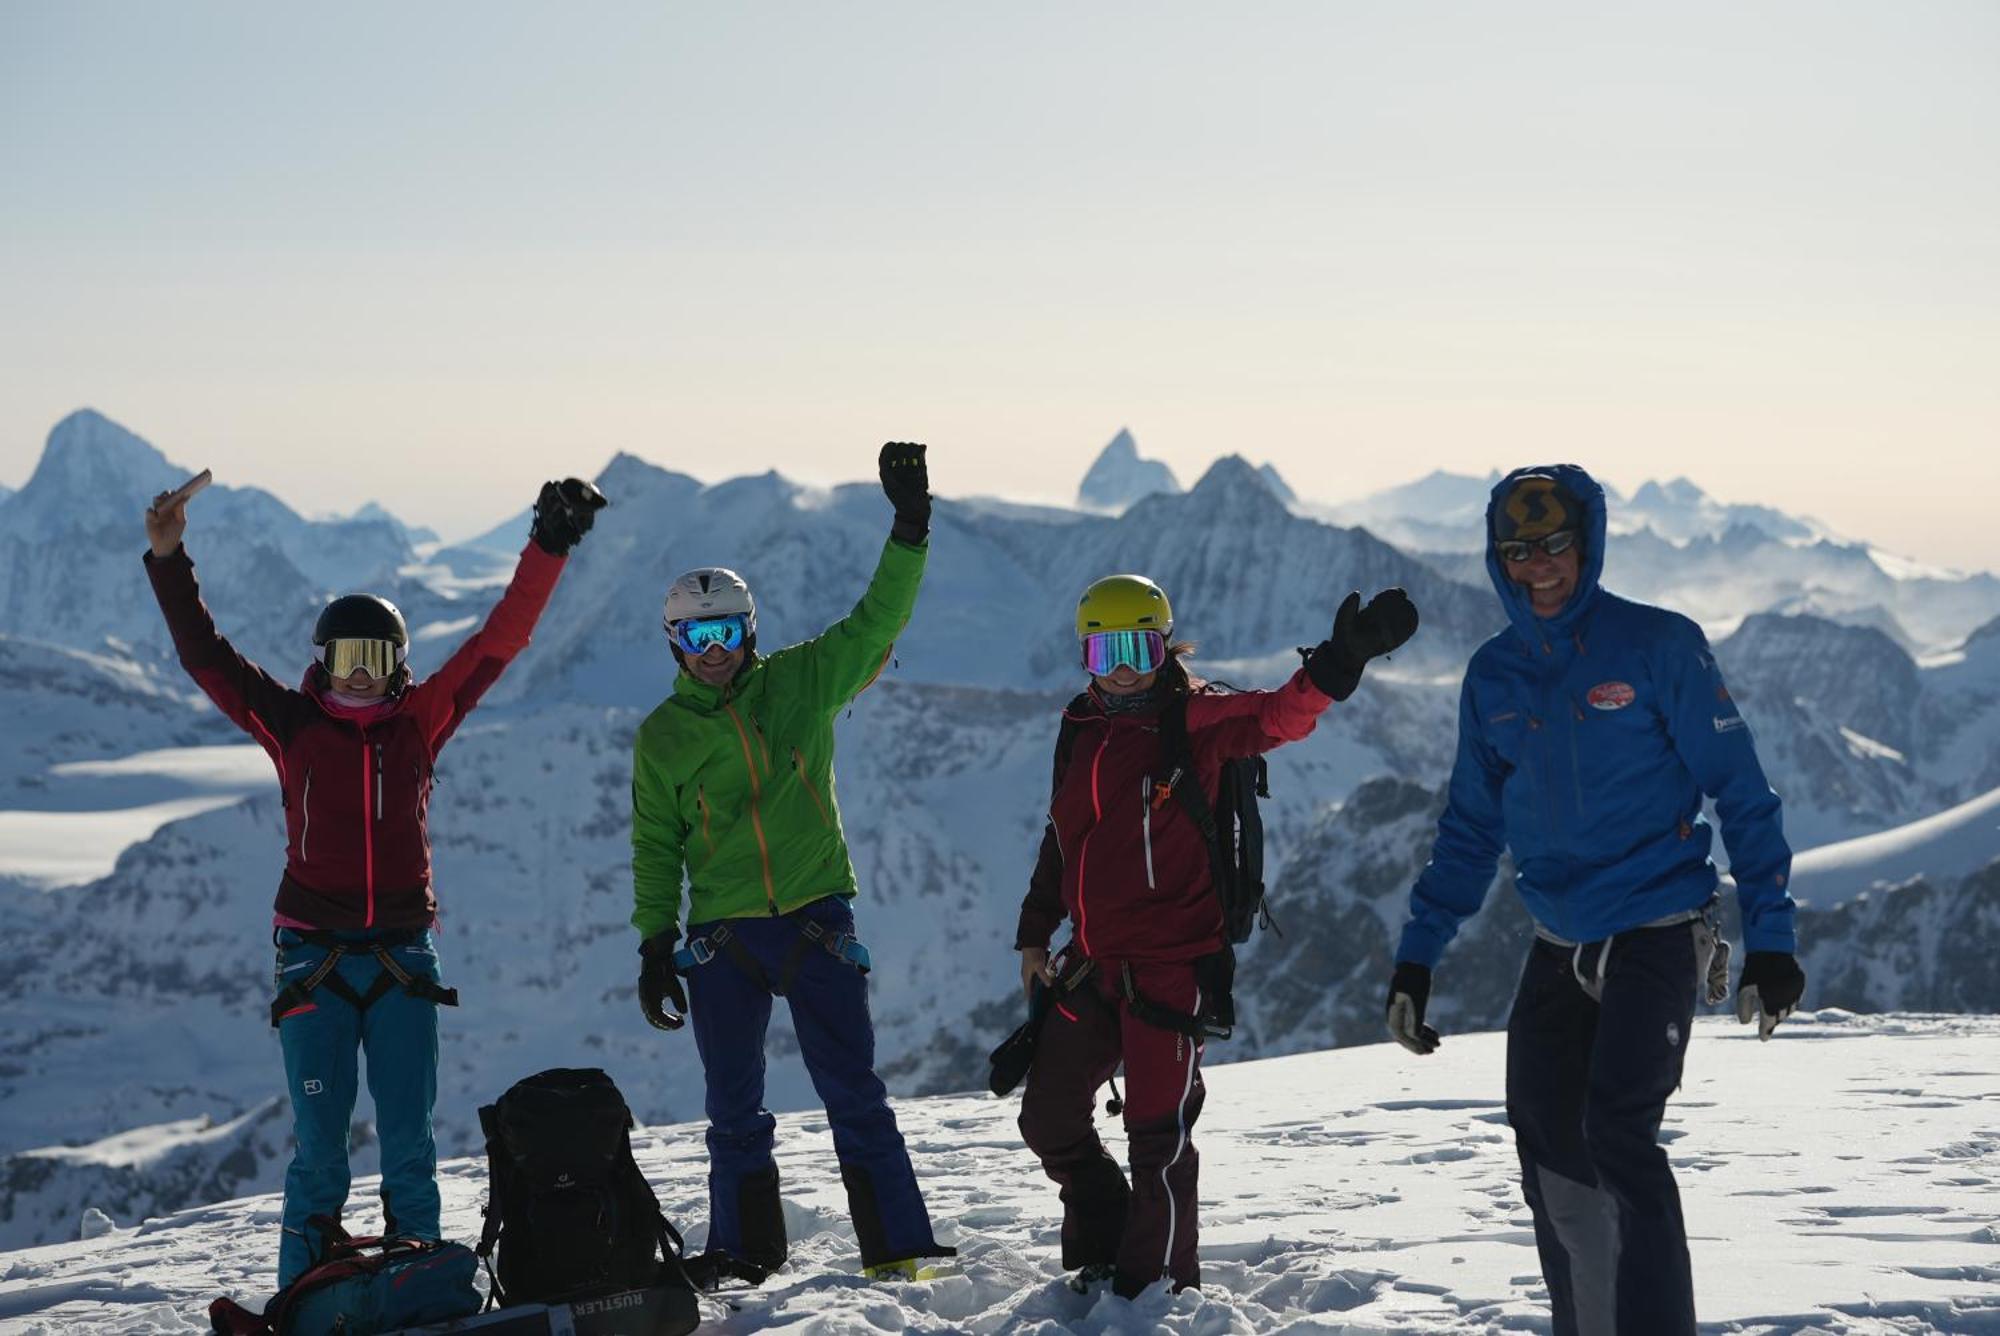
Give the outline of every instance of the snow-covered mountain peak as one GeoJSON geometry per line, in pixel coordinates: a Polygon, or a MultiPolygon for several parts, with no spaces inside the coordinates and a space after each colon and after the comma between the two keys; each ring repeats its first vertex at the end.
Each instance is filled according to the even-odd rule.
{"type": "Polygon", "coordinates": [[[1203,525],[1220,523],[1240,533],[1244,526],[1280,523],[1291,516],[1288,508],[1262,472],[1239,455],[1230,454],[1216,460],[1183,499],[1151,498],[1151,505],[1185,505],[1184,515],[1197,516],[1203,525]]]}
{"type": "Polygon", "coordinates": [[[1652,479],[1642,483],[1631,499],[1632,504],[1642,506],[1671,505],[1678,506],[1700,506],[1709,500],[1707,494],[1697,485],[1685,477],[1677,477],[1663,483],[1652,479]]]}
{"type": "Polygon", "coordinates": [[[1259,474],[1266,484],[1278,498],[1289,506],[1297,503],[1299,499],[1297,492],[1289,484],[1272,464],[1266,463],[1258,467],[1259,474]]]}
{"type": "Polygon", "coordinates": [[[721,508],[726,513],[747,510],[759,512],[777,507],[794,508],[808,494],[806,489],[774,470],[768,470],[763,473],[732,478],[708,486],[703,492],[704,502],[721,508]]]}
{"type": "Polygon", "coordinates": [[[438,542],[438,534],[428,527],[408,525],[378,502],[371,500],[360,507],[349,519],[359,523],[388,525],[406,541],[412,544],[438,542]]]}
{"type": "Polygon", "coordinates": [[[1443,469],[1436,469],[1413,482],[1375,493],[1355,504],[1380,514],[1435,519],[1474,509],[1483,513],[1492,488],[1501,475],[1496,469],[1484,477],[1453,473],[1443,469]]]}
{"type": "Polygon", "coordinates": [[[171,467],[162,452],[94,409],[84,408],[68,414],[51,429],[34,477],[59,477],[80,470],[108,470],[123,473],[150,467],[171,467]]]}
{"type": "Polygon", "coordinates": [[[596,476],[595,482],[615,507],[637,504],[643,506],[692,494],[703,487],[697,479],[660,466],[630,453],[619,451],[596,476]]]}
{"type": "Polygon", "coordinates": [[[94,410],[82,409],[68,415],[51,430],[43,453],[25,487],[6,501],[10,529],[38,538],[76,529],[93,529],[121,514],[137,532],[139,512],[157,492],[177,486],[188,476],[153,446],[94,410]]]}
{"type": "Polygon", "coordinates": [[[1239,455],[1229,453],[1215,460],[1190,490],[1189,496],[1200,497],[1247,489],[1276,497],[1275,493],[1265,473],[1239,455]]]}
{"type": "Polygon", "coordinates": [[[1831,532],[1818,522],[1763,505],[1726,503],[1717,500],[1688,478],[1678,477],[1665,482],[1650,479],[1640,485],[1629,500],[1619,501],[1607,486],[1607,497],[1612,503],[1610,519],[1615,532],[1649,528],[1666,539],[1683,544],[1702,538],[1721,538],[1737,527],[1746,527],[1773,541],[1804,543],[1831,538],[1831,532]]]}
{"type": "Polygon", "coordinates": [[[1077,504],[1087,508],[1118,511],[1153,493],[1178,494],[1183,489],[1165,462],[1140,458],[1134,437],[1128,428],[1121,427],[1087,471],[1079,487],[1077,504]]]}

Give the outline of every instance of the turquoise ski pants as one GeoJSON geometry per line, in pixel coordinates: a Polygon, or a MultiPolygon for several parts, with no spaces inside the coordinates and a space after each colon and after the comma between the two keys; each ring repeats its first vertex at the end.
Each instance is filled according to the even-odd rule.
{"type": "MultiPolygon", "coordinates": [[[[321,985],[306,1004],[284,1015],[278,1024],[297,1145],[286,1175],[278,1272],[281,1289],[310,1267],[318,1240],[307,1235],[306,1222],[315,1215],[341,1216],[350,1186],[349,1135],[358,1089],[358,1054],[365,1054],[367,1086],[374,1105],[381,1153],[384,1230],[429,1239],[439,1238],[440,1208],[432,1118],[437,1089],[438,1027],[436,1004],[393,987],[363,1011],[321,985]]],[[[310,974],[325,958],[327,951],[286,930],[279,930],[277,971],[279,988],[310,974]]],[[[393,959],[412,975],[438,979],[438,961],[430,933],[392,948],[393,959]]],[[[366,997],[383,967],[366,949],[345,954],[335,971],[358,996],[366,997]]],[[[368,934],[342,934],[337,938],[363,943],[368,934]]]]}

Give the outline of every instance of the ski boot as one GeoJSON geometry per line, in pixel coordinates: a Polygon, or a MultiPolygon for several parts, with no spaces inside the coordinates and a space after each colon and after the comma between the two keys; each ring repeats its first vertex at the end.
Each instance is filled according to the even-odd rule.
{"type": "Polygon", "coordinates": [[[1075,1293],[1086,1294],[1111,1282],[1115,1274],[1115,1265],[1108,1263],[1099,1263],[1084,1266],[1066,1278],[1066,1286],[1075,1293]]]}
{"type": "Polygon", "coordinates": [[[872,1281],[901,1282],[929,1281],[959,1273],[955,1249],[945,1249],[935,1255],[910,1258],[864,1266],[861,1275],[872,1281]]]}

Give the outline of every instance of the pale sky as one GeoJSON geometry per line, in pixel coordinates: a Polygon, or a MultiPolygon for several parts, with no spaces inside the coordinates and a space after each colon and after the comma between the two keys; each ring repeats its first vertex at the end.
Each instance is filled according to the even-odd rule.
{"type": "Polygon", "coordinates": [[[1621,484],[1685,474],[1725,500],[1766,501],[1929,561],[2000,570],[2000,7],[1989,3],[1040,4],[149,5],[0,1],[0,484],[24,483],[55,420],[89,404],[224,482],[257,484],[314,513],[375,499],[458,537],[518,510],[546,475],[597,471],[618,448],[708,479],[772,468],[813,483],[866,476],[882,439],[928,440],[938,491],[1067,500],[1095,451],[1123,424],[1188,482],[1217,453],[1273,462],[1309,497],[1342,500],[1426,473],[1570,458],[1621,484]]]}

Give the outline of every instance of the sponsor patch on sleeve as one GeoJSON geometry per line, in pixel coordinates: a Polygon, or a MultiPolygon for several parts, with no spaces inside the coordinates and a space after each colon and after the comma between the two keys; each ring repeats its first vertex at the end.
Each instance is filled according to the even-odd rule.
{"type": "Polygon", "coordinates": [[[1714,729],[1718,733],[1727,733],[1744,729],[1747,725],[1743,717],[1739,715],[1715,716],[1713,720],[1714,729]]]}

